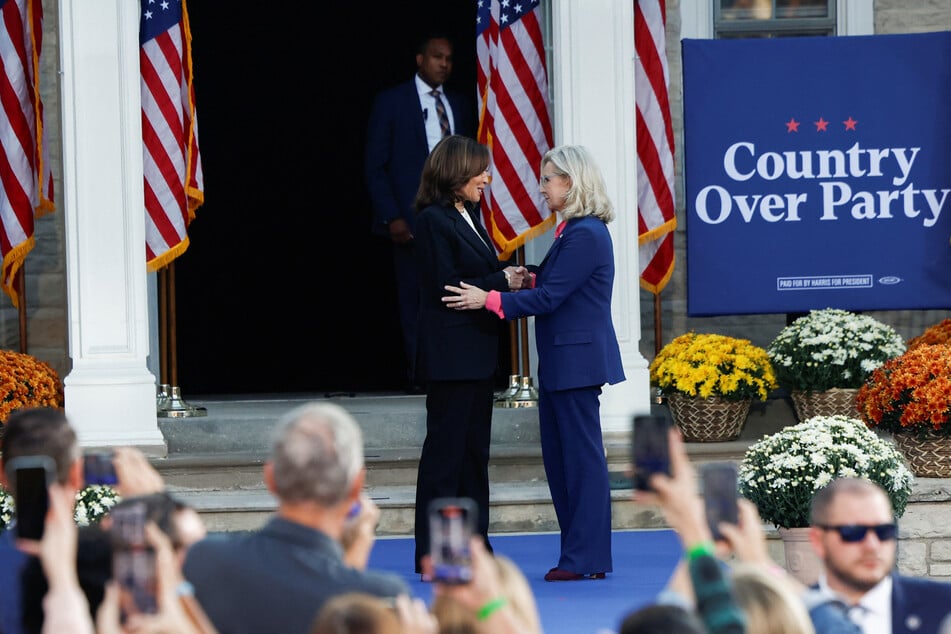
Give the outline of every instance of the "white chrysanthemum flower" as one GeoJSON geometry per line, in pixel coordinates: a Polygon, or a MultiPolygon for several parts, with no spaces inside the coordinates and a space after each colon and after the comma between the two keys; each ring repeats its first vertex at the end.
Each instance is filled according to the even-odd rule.
{"type": "Polygon", "coordinates": [[[763,519],[777,526],[790,527],[808,525],[808,510],[812,494],[839,476],[862,477],[875,481],[888,491],[897,517],[903,514],[914,478],[897,449],[872,431],[861,420],[839,416],[819,416],[767,436],[750,446],[739,468],[739,485],[741,493],[756,504],[763,519]]]}

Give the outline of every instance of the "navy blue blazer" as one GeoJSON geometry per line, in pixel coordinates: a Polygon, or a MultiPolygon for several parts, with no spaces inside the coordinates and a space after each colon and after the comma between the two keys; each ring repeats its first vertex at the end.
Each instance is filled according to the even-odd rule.
{"type": "Polygon", "coordinates": [[[535,288],[500,295],[506,320],[535,315],[535,335],[538,358],[538,380],[547,390],[554,391],[618,383],[625,379],[620,353],[611,315],[611,298],[615,271],[612,240],[605,223],[592,215],[569,220],[563,230],[553,243],[541,264],[533,268],[536,275],[535,288]]]}
{"type": "MultiPolygon", "coordinates": [[[[499,260],[484,229],[478,221],[474,220],[477,236],[458,210],[451,206],[431,205],[421,211],[417,218],[415,237],[415,251],[420,287],[420,303],[418,339],[417,372],[427,380],[479,380],[489,378],[495,373],[498,359],[498,337],[502,323],[495,314],[485,310],[455,310],[446,306],[440,299],[449,294],[444,287],[448,284],[458,286],[461,280],[487,290],[509,290],[503,270],[510,263],[499,260]]],[[[479,217],[470,213],[470,219],[479,217]]]]}
{"type": "Polygon", "coordinates": [[[951,618],[951,583],[892,574],[893,586],[891,599],[892,615],[892,634],[912,634],[935,633],[943,631],[940,626],[945,618],[951,618]]]}
{"type": "MultiPolygon", "coordinates": [[[[365,156],[365,177],[373,209],[373,231],[380,235],[389,235],[387,223],[397,218],[403,217],[415,234],[415,214],[414,203],[424,162],[429,152],[422,109],[414,78],[377,94],[369,118],[365,156]]],[[[473,101],[454,91],[442,87],[452,112],[454,123],[453,133],[474,138],[477,126],[473,101]]]]}

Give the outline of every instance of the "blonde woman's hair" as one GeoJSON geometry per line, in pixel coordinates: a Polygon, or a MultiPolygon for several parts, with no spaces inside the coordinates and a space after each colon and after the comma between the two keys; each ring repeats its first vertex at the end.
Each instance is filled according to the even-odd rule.
{"type": "Polygon", "coordinates": [[[497,564],[503,593],[507,598],[512,608],[523,627],[521,631],[527,634],[542,634],[541,623],[536,601],[530,585],[524,574],[514,562],[504,555],[496,554],[494,558],[497,564]]]}
{"type": "Polygon", "coordinates": [[[396,612],[388,602],[379,597],[360,592],[349,592],[330,598],[319,611],[311,627],[310,634],[401,634],[403,628],[396,612]]]}
{"type": "Polygon", "coordinates": [[[437,620],[439,634],[479,634],[479,622],[475,612],[450,595],[441,594],[435,596],[432,602],[430,610],[437,620]]]}
{"type": "Polygon", "coordinates": [[[806,606],[789,581],[766,570],[758,565],[741,563],[734,566],[732,577],[734,593],[737,603],[746,616],[747,634],[816,634],[806,606]]]}
{"type": "MultiPolygon", "coordinates": [[[[520,625],[519,634],[542,634],[541,622],[535,598],[530,585],[524,574],[512,560],[503,555],[495,554],[493,559],[497,567],[501,588],[501,594],[507,601],[520,625]]],[[[473,611],[452,597],[445,595],[437,595],[433,601],[431,609],[439,624],[439,634],[478,634],[485,631],[473,611]]]]}
{"type": "Polygon", "coordinates": [[[588,216],[595,216],[607,224],[615,218],[613,205],[607,195],[605,183],[600,169],[587,148],[579,145],[564,145],[549,150],[544,156],[541,162],[541,168],[550,163],[557,174],[569,177],[570,185],[561,214],[566,219],[588,216]]]}

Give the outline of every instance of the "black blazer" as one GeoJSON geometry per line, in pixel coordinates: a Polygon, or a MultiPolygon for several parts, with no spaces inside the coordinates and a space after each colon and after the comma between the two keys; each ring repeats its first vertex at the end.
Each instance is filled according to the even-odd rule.
{"type": "MultiPolygon", "coordinates": [[[[382,235],[388,235],[387,223],[398,217],[404,218],[415,234],[415,214],[414,203],[424,162],[429,152],[421,106],[414,77],[409,80],[382,92],[376,97],[369,119],[365,152],[365,177],[373,209],[373,232],[382,235]]],[[[442,87],[453,113],[454,133],[474,138],[477,124],[473,99],[468,99],[457,92],[442,87]]]]}
{"type": "Polygon", "coordinates": [[[447,307],[440,299],[450,293],[443,288],[448,284],[458,286],[461,280],[487,290],[505,291],[509,288],[502,270],[511,263],[499,260],[484,229],[474,213],[469,212],[479,235],[469,226],[458,210],[451,206],[432,205],[422,210],[416,218],[415,251],[420,288],[420,305],[417,353],[417,373],[424,380],[477,380],[489,378],[494,374],[497,366],[499,329],[504,322],[491,312],[483,309],[459,311],[447,307]]]}

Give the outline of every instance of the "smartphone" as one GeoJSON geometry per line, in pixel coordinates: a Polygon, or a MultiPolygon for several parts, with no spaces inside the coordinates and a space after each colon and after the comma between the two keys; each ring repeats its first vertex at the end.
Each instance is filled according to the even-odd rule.
{"type": "Polygon", "coordinates": [[[49,497],[48,488],[56,479],[56,466],[53,459],[44,455],[14,457],[6,464],[6,475],[13,488],[16,511],[16,533],[18,538],[40,541],[44,532],[46,515],[49,508],[49,497]]]}
{"type": "Polygon", "coordinates": [[[112,486],[118,484],[118,480],[113,461],[114,456],[113,452],[92,452],[84,455],[84,481],[86,485],[108,485],[112,486]]]}
{"type": "Polygon", "coordinates": [[[433,580],[447,584],[464,584],[472,581],[472,563],[469,543],[475,531],[478,510],[474,501],[468,498],[442,498],[431,501],[428,512],[430,526],[430,553],[433,569],[433,580]]]}
{"type": "Polygon", "coordinates": [[[737,467],[733,462],[715,462],[700,465],[702,491],[707,521],[714,539],[719,540],[724,539],[717,527],[720,522],[726,522],[732,524],[738,524],[738,506],[737,467]]]}
{"type": "Polygon", "coordinates": [[[667,418],[660,416],[635,416],[633,420],[632,433],[632,447],[633,487],[638,490],[647,491],[651,490],[649,479],[655,472],[670,475],[669,436],[670,423],[667,418]]]}
{"type": "Polygon", "coordinates": [[[119,586],[120,619],[123,623],[130,616],[136,614],[153,614],[158,611],[155,551],[148,543],[145,536],[146,512],[146,503],[131,503],[124,506],[113,508],[109,515],[111,522],[110,533],[113,547],[112,570],[113,578],[119,586]]]}

